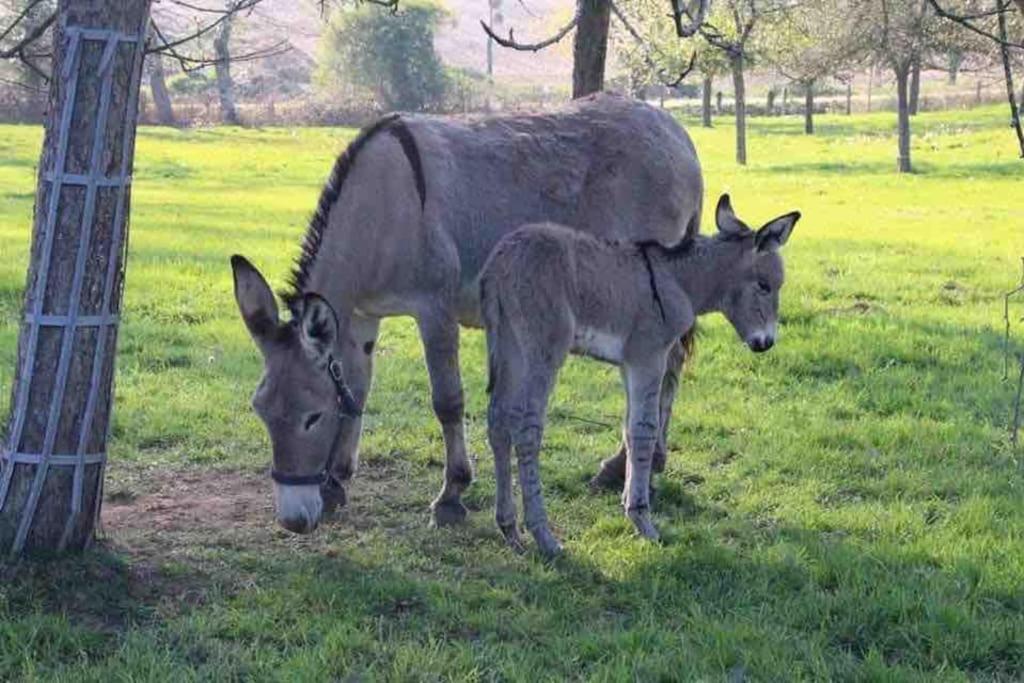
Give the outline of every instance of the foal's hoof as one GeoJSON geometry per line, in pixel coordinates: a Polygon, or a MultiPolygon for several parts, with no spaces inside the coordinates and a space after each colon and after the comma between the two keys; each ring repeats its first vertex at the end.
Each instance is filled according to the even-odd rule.
{"type": "Polygon", "coordinates": [[[460,524],[465,521],[468,511],[461,501],[457,500],[439,501],[434,501],[431,506],[432,518],[432,526],[439,527],[450,526],[460,524]]]}
{"type": "Polygon", "coordinates": [[[336,479],[332,478],[320,486],[320,492],[323,503],[323,517],[329,517],[347,504],[347,496],[344,487],[336,479]]]}
{"type": "Polygon", "coordinates": [[[522,541],[515,523],[508,525],[498,525],[505,539],[508,546],[517,554],[521,555],[526,552],[526,548],[522,541]]]}

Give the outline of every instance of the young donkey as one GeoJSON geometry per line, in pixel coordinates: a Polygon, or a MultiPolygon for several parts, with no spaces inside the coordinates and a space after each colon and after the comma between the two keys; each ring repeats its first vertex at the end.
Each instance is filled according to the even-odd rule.
{"type": "Polygon", "coordinates": [[[569,352],[587,355],[620,366],[627,397],[625,428],[628,451],[626,478],[622,499],[626,514],[644,538],[659,538],[649,514],[649,488],[653,452],[659,429],[659,392],[669,350],[702,314],[720,310],[754,352],[768,351],[774,344],[783,266],[780,252],[801,214],[793,212],[770,221],[755,232],[735,216],[728,195],[722,195],[716,210],[717,236],[694,236],[671,248],[652,243],[614,243],[550,223],[527,225],[501,239],[484,267],[481,282],[482,309],[487,338],[490,375],[489,438],[495,460],[497,491],[495,519],[511,547],[522,551],[511,484],[511,449],[515,449],[523,498],[525,522],[543,554],[551,557],[562,549],[549,529],[541,492],[538,459],[549,394],[557,373],[569,352]]]}

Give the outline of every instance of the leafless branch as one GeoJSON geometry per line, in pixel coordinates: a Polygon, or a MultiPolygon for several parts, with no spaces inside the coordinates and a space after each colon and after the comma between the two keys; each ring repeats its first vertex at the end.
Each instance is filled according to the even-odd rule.
{"type": "MultiPolygon", "coordinates": [[[[147,49],[147,53],[165,53],[175,56],[174,49],[186,43],[193,41],[215,29],[234,15],[252,9],[263,0],[240,0],[236,4],[223,10],[206,10],[218,15],[217,19],[197,29],[187,36],[174,40],[169,40],[161,34],[162,45],[147,49]]],[[[194,8],[182,0],[171,0],[177,4],[185,7],[194,8]]]]}
{"type": "Polygon", "coordinates": [[[685,0],[671,0],[673,10],[672,14],[676,29],[677,36],[681,38],[691,37],[697,33],[704,22],[712,0],[697,0],[697,9],[693,11],[684,4],[685,0]],[[684,25],[683,20],[684,16],[688,23],[684,25]]]}
{"type": "Polygon", "coordinates": [[[614,1],[609,0],[611,11],[637,43],[642,52],[644,62],[651,71],[655,73],[664,86],[672,88],[678,87],[692,70],[696,59],[696,51],[692,52],[688,65],[674,80],[667,78],[663,69],[658,66],[648,50],[647,43],[638,32],[630,23],[614,1]]]}
{"type": "Polygon", "coordinates": [[[576,13],[570,22],[561,28],[558,32],[548,39],[535,43],[520,43],[515,40],[512,27],[509,29],[508,38],[503,38],[494,33],[490,26],[481,19],[480,23],[486,34],[496,42],[503,47],[513,49],[520,51],[529,51],[536,52],[546,48],[562,40],[578,23],[580,16],[580,10],[578,5],[576,13]]]}
{"type": "MultiPolygon", "coordinates": [[[[14,57],[24,58],[24,51],[27,47],[41,38],[56,19],[56,13],[49,16],[42,22],[28,33],[17,43],[12,47],[6,50],[0,50],[0,59],[8,59],[14,57]]],[[[4,33],[6,36],[9,30],[4,33]]],[[[16,22],[21,20],[19,18],[16,22]]]]}
{"type": "Polygon", "coordinates": [[[952,12],[941,6],[938,0],[927,0],[938,16],[956,23],[963,27],[1000,45],[1016,49],[1024,50],[1024,43],[1016,43],[1004,40],[991,32],[980,27],[974,21],[993,16],[1001,16],[1011,9],[1009,0],[999,4],[998,9],[987,12],[971,15],[960,15],[952,12]]]}
{"type": "Polygon", "coordinates": [[[272,45],[240,55],[236,55],[227,60],[208,58],[204,56],[196,57],[180,54],[176,49],[177,43],[169,43],[157,23],[151,21],[151,27],[155,36],[160,41],[161,45],[148,51],[150,53],[167,54],[177,61],[183,73],[189,73],[213,66],[226,61],[231,63],[251,61],[262,59],[286,53],[293,48],[287,38],[272,45]]]}
{"type": "Polygon", "coordinates": [[[4,40],[10,33],[34,8],[40,4],[44,0],[31,0],[25,7],[0,34],[0,41],[4,40]]]}

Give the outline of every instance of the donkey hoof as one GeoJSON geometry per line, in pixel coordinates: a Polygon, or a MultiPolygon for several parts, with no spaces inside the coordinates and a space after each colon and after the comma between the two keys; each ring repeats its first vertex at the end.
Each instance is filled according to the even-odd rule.
{"type": "Polygon", "coordinates": [[[517,554],[521,555],[526,552],[526,548],[522,541],[515,523],[508,525],[498,525],[505,539],[508,546],[517,554]]]}
{"type": "Polygon", "coordinates": [[[331,479],[320,487],[320,492],[323,503],[323,515],[325,518],[332,515],[347,504],[347,496],[344,487],[337,480],[331,479]]]}
{"type": "Polygon", "coordinates": [[[631,510],[627,512],[627,515],[633,523],[638,534],[645,539],[652,541],[660,541],[660,535],[650,518],[649,512],[645,509],[640,510],[631,510]]]}
{"type": "Polygon", "coordinates": [[[534,539],[541,554],[547,561],[551,561],[560,556],[563,552],[563,546],[548,529],[544,528],[533,531],[534,539]]]}
{"type": "Polygon", "coordinates": [[[450,526],[460,524],[465,521],[468,513],[467,509],[460,500],[451,500],[447,501],[436,501],[431,505],[432,519],[432,526],[439,527],[450,526]]]}

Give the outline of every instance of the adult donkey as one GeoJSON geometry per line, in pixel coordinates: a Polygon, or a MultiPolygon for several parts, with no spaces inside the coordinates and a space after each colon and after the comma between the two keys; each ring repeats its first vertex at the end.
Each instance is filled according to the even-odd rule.
{"type": "MultiPolygon", "coordinates": [[[[478,274],[498,239],[527,222],[554,221],[612,240],[675,243],[699,231],[703,183],[696,151],[687,134],[667,113],[623,97],[601,94],[575,101],[556,113],[494,117],[473,122],[446,118],[390,115],[365,128],[338,159],[311,220],[289,289],[281,295],[293,318],[281,324],[272,291],[257,270],[241,256],[232,257],[236,298],[241,314],[264,357],[264,374],[252,403],[266,425],[272,442],[276,517],[282,526],[299,534],[313,531],[326,508],[345,503],[343,483],[355,473],[362,412],[370,387],[373,349],[382,317],[408,315],[416,320],[424,347],[435,413],[442,426],[446,454],[443,488],[431,507],[435,524],[456,523],[466,516],[460,495],[473,479],[463,431],[463,395],[458,358],[459,324],[480,326],[478,274]]],[[[660,411],[664,430],[685,350],[677,343],[664,380],[660,411]]],[[[604,463],[603,479],[617,479],[625,472],[622,453],[604,463]]]]}

